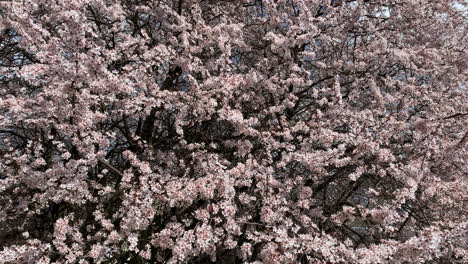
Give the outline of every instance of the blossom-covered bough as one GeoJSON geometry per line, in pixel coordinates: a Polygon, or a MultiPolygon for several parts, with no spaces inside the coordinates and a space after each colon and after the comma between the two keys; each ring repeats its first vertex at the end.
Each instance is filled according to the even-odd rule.
{"type": "Polygon", "coordinates": [[[351,1],[303,0],[159,0],[92,0],[54,1],[0,1],[0,263],[389,263],[467,263],[468,109],[468,74],[466,1],[438,0],[362,0],[351,1]]]}

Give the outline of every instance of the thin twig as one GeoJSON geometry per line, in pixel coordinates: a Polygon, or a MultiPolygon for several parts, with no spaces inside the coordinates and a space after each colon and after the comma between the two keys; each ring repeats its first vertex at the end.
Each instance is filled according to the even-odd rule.
{"type": "Polygon", "coordinates": [[[124,177],[124,174],[120,172],[120,171],[110,164],[105,160],[101,158],[97,158],[100,163],[115,173],[122,177],[124,177]]]}

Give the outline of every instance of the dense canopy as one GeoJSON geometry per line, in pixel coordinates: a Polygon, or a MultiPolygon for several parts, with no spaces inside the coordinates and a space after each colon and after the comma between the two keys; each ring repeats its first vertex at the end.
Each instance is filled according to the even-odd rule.
{"type": "Polygon", "coordinates": [[[468,86],[468,43],[466,1],[436,0],[116,0],[13,0],[0,3],[0,263],[343,263],[468,263],[468,86]]]}

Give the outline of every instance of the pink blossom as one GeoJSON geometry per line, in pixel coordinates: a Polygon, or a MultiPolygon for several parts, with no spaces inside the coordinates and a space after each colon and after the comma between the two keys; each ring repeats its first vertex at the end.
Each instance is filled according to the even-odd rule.
{"type": "Polygon", "coordinates": [[[467,263],[466,225],[468,173],[467,89],[466,4],[453,0],[384,1],[287,1],[143,1],[40,1],[0,1],[0,229],[0,263],[83,263],[114,262],[125,256],[127,262],[170,263],[218,262],[222,263],[467,263]]]}

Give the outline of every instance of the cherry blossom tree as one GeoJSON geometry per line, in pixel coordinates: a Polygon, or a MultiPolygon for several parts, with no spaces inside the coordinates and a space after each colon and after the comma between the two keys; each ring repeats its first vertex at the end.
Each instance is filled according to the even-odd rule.
{"type": "Polygon", "coordinates": [[[0,2],[0,263],[385,263],[466,263],[468,259],[468,204],[468,74],[466,1],[438,0],[217,0],[93,0],[26,0],[0,2]]]}

